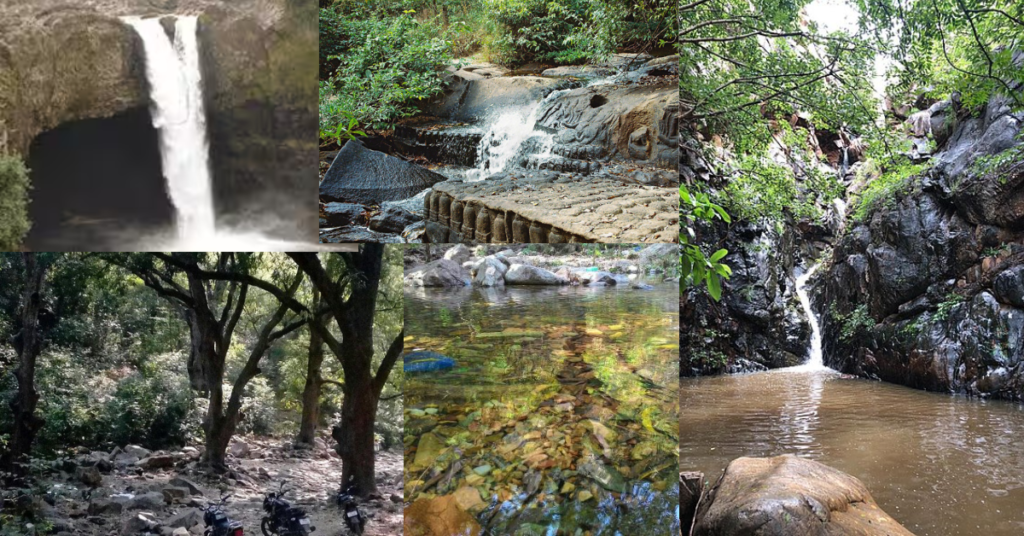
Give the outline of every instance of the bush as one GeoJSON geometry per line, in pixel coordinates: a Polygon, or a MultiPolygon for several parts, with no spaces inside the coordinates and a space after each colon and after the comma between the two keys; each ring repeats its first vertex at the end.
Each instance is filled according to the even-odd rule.
{"type": "Polygon", "coordinates": [[[389,19],[341,20],[339,41],[333,49],[344,48],[343,54],[327,56],[329,60],[339,62],[336,72],[325,81],[319,83],[319,112],[321,138],[336,131],[339,124],[348,123],[354,118],[359,126],[377,129],[389,129],[397,119],[417,114],[416,103],[441,92],[443,88],[443,67],[451,64],[450,43],[441,36],[432,35],[431,31],[406,13],[389,19]]]}
{"type": "Polygon", "coordinates": [[[0,250],[12,251],[20,249],[21,244],[30,227],[27,211],[28,209],[29,171],[20,157],[0,155],[0,250]]]}

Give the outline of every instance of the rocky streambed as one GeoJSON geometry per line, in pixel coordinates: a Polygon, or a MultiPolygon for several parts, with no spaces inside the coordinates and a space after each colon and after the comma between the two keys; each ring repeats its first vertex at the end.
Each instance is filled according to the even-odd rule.
{"type": "Polygon", "coordinates": [[[320,185],[321,241],[371,240],[449,243],[675,242],[677,233],[678,58],[619,54],[598,65],[554,68],[530,74],[512,73],[494,64],[480,63],[450,69],[445,92],[424,107],[424,115],[398,126],[389,142],[346,143],[339,152],[322,155],[321,169],[330,161],[320,185]]]}

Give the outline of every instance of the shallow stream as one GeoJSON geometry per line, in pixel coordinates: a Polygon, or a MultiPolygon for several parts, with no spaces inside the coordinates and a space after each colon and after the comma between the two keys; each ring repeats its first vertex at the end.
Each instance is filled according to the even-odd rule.
{"type": "Polygon", "coordinates": [[[660,283],[654,290],[573,287],[541,288],[416,290],[406,293],[406,350],[431,350],[455,359],[455,367],[445,371],[405,375],[406,502],[454,493],[475,498],[471,488],[480,494],[480,503],[469,509],[481,525],[495,534],[663,535],[678,532],[677,484],[678,286],[660,283]]]}

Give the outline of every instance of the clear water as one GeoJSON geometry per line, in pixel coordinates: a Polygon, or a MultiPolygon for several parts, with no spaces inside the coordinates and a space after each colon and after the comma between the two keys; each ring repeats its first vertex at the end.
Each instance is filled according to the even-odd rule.
{"type": "Polygon", "coordinates": [[[406,293],[406,351],[429,349],[454,358],[458,365],[449,371],[405,375],[406,502],[448,494],[467,486],[477,489],[487,506],[474,517],[493,534],[512,534],[521,529],[533,534],[577,534],[577,529],[596,535],[664,535],[678,532],[677,422],[678,350],[678,286],[671,283],[649,291],[576,287],[488,289],[411,290],[406,293]],[[596,477],[595,467],[611,468],[621,474],[622,493],[608,491],[596,477]],[[429,433],[446,446],[432,462],[417,463],[419,451],[429,433]],[[456,471],[428,489],[420,489],[439,471],[452,471],[456,471]],[[485,479],[473,478],[473,468],[492,467],[485,479]]]}
{"type": "Polygon", "coordinates": [[[775,372],[681,380],[680,469],[701,471],[715,479],[732,459],[743,456],[771,456],[790,453],[821,461],[861,479],[884,510],[918,536],[1007,536],[1024,534],[1024,410],[1021,405],[930,393],[879,382],[844,378],[832,372],[786,369],[775,372]]]}

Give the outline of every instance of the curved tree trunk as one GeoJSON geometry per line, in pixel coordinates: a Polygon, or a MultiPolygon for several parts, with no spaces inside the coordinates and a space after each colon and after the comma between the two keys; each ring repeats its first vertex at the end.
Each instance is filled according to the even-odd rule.
{"type": "MultiPolygon", "coordinates": [[[[296,446],[313,446],[314,442],[316,429],[319,421],[320,399],[322,387],[321,370],[324,357],[323,340],[318,329],[310,329],[306,381],[302,396],[302,413],[299,432],[295,442],[296,446]]],[[[319,292],[314,289],[313,293],[312,310],[315,311],[319,310],[319,292]]]]}
{"type": "Polygon", "coordinates": [[[38,317],[41,304],[41,289],[45,267],[39,263],[35,253],[24,253],[25,267],[25,283],[21,314],[22,328],[14,343],[19,356],[19,366],[14,372],[18,385],[18,392],[10,402],[14,424],[10,443],[2,461],[2,466],[11,473],[18,475],[25,474],[25,467],[21,462],[23,458],[30,454],[32,444],[38,431],[45,421],[34,413],[39,397],[34,385],[36,362],[42,346],[42,335],[39,329],[38,317]]]}

